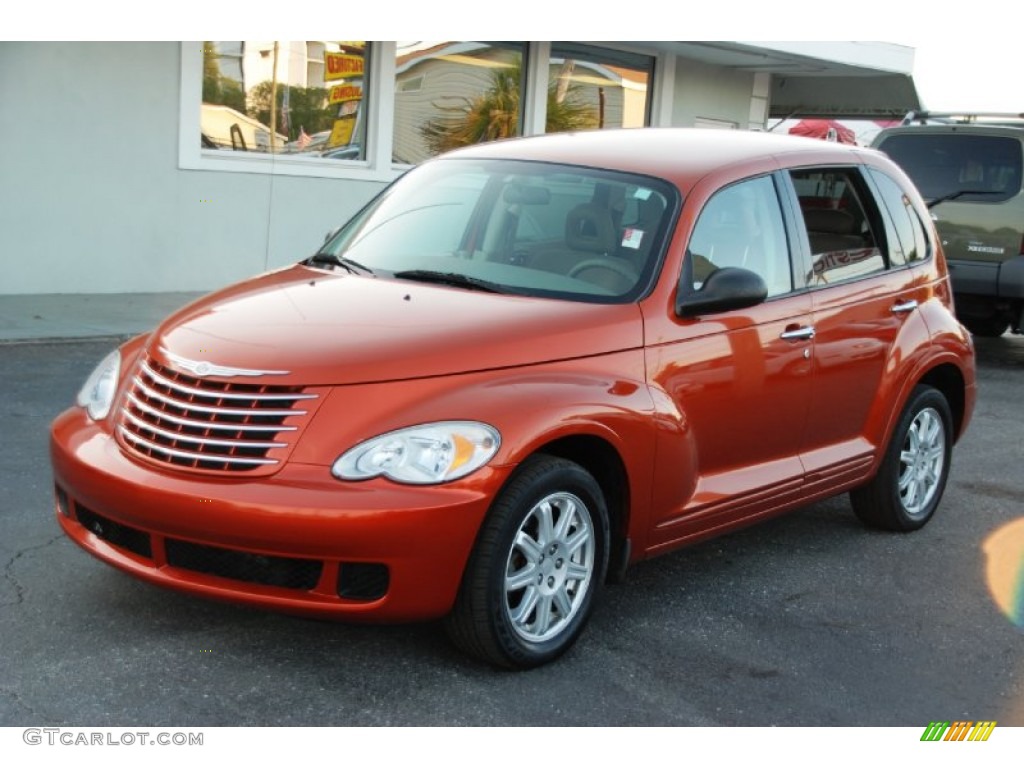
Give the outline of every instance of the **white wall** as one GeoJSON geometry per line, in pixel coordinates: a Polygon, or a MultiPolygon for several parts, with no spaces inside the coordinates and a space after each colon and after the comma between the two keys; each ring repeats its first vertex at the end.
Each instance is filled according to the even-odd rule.
{"type": "Polygon", "coordinates": [[[325,233],[356,211],[383,184],[374,182],[178,169],[180,43],[4,43],[0,44],[0,294],[195,291],[212,289],[258,272],[298,260],[315,252],[325,233]]]}
{"type": "Polygon", "coordinates": [[[749,128],[755,80],[753,73],[713,66],[683,58],[677,58],[673,99],[672,124],[679,126],[693,126],[698,118],[730,122],[743,129],[749,128]]]}

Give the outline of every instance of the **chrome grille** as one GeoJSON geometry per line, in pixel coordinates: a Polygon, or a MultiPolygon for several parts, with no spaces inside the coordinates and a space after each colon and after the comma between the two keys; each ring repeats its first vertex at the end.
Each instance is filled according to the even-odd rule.
{"type": "Polygon", "coordinates": [[[181,373],[149,357],[141,361],[122,402],[118,427],[119,439],[126,448],[153,461],[199,471],[264,473],[271,471],[287,456],[318,395],[297,386],[256,384],[251,382],[219,381],[181,373]]]}

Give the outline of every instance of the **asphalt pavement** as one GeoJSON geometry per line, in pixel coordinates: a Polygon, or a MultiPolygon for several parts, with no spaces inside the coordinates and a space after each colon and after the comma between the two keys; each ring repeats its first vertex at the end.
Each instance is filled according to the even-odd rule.
{"type": "Polygon", "coordinates": [[[980,394],[973,425],[956,450],[947,494],[935,519],[919,533],[898,535],[867,531],[858,524],[844,496],[804,508],[791,515],[639,565],[630,570],[626,583],[608,587],[584,636],[567,657],[530,672],[505,673],[466,659],[451,647],[439,625],[359,626],[305,620],[188,597],[139,582],[91,558],[60,534],[54,515],[47,445],[49,422],[72,401],[85,376],[115,342],[115,338],[0,344],[0,522],[0,726],[457,725],[661,725],[925,726],[932,720],[997,720],[1001,726],[1024,724],[1024,586],[1015,591],[998,564],[1015,564],[1019,585],[1024,585],[1024,404],[1024,338],[1007,336],[978,343],[980,394]]]}

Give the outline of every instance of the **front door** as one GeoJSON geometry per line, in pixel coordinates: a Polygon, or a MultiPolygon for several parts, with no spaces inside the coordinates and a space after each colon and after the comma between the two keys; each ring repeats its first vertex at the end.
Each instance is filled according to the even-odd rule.
{"type": "Polygon", "coordinates": [[[694,318],[659,318],[656,337],[646,347],[650,382],[672,401],[677,416],[660,431],[652,509],[652,545],[655,549],[769,511],[797,494],[804,478],[800,458],[811,390],[811,300],[806,291],[795,290],[789,245],[775,179],[769,174],[733,184],[712,195],[698,217],[685,255],[683,290],[698,290],[712,270],[732,265],[759,273],[768,287],[768,299],[757,307],[694,318]]]}

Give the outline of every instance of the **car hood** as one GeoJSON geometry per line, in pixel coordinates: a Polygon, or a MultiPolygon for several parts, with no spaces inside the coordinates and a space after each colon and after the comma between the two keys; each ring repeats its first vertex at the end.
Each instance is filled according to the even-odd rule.
{"type": "Polygon", "coordinates": [[[207,364],[198,374],[229,378],[229,372],[218,372],[214,366],[269,372],[260,384],[338,385],[409,379],[533,364],[608,353],[642,346],[643,334],[640,310],[636,304],[607,305],[493,294],[414,282],[361,276],[297,265],[246,281],[198,300],[175,313],[158,328],[148,345],[150,354],[180,369],[180,359],[207,364]]]}

